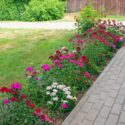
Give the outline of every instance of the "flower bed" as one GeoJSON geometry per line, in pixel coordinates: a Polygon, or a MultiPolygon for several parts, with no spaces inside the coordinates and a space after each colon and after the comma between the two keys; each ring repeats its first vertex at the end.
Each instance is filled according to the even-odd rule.
{"type": "MultiPolygon", "coordinates": [[[[51,124],[56,125],[60,125],[63,120],[68,114],[75,106],[79,100],[79,95],[83,95],[91,85],[96,77],[100,74],[104,67],[113,56],[116,51],[124,45],[125,33],[125,26],[120,23],[116,23],[113,19],[113,21],[108,20],[108,21],[97,20],[93,25],[87,15],[87,24],[90,23],[89,27],[84,27],[81,31],[85,32],[81,34],[75,34],[73,38],[68,41],[72,44],[68,47],[63,47],[59,50],[56,50],[54,54],[50,55],[49,58],[51,60],[51,64],[43,64],[40,71],[36,71],[35,67],[30,66],[25,69],[25,73],[27,77],[27,86],[23,89],[21,84],[17,82],[13,83],[10,87],[1,87],[0,90],[1,96],[2,94],[0,109],[0,124],[3,125],[49,125],[51,124]]],[[[87,9],[87,13],[92,9],[87,9]]],[[[94,13],[96,16],[96,10],[94,13]]]]}
{"type": "Polygon", "coordinates": [[[78,101],[77,98],[80,93],[85,93],[88,88],[90,87],[95,76],[99,74],[103,69],[103,68],[107,63],[108,59],[109,60],[113,57],[113,53],[117,51],[117,49],[123,46],[124,36],[124,27],[121,23],[117,25],[115,21],[109,22],[111,21],[103,21],[99,20],[97,25],[92,28],[87,30],[84,34],[80,35],[76,34],[72,39],[68,40],[71,44],[70,50],[66,47],[62,47],[61,50],[56,50],[54,54],[49,57],[52,61],[51,65],[45,64],[41,66],[41,71],[37,71],[34,67],[31,66],[26,68],[26,75],[28,80],[28,84],[27,88],[23,89],[21,84],[17,82],[12,84],[10,87],[0,87],[0,91],[2,94],[2,99],[0,109],[1,110],[0,115],[0,125],[13,125],[11,124],[22,125],[40,125],[59,124],[67,113],[70,112],[78,101]]]}

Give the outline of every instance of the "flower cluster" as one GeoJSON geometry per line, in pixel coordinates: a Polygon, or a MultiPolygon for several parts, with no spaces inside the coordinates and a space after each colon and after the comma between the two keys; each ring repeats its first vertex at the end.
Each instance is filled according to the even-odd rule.
{"type": "Polygon", "coordinates": [[[8,98],[4,99],[3,102],[4,105],[8,105],[8,107],[10,103],[13,104],[13,102],[16,102],[22,105],[22,104],[26,105],[25,104],[31,109],[35,109],[35,112],[33,113],[35,117],[38,117],[41,121],[42,122],[53,123],[53,121],[48,115],[43,113],[41,109],[41,108],[38,107],[37,109],[36,105],[30,100],[29,100],[25,94],[20,94],[19,90],[20,92],[22,88],[22,85],[18,82],[14,82],[16,83],[11,84],[10,88],[5,87],[1,87],[0,90],[0,92],[8,94],[8,98]],[[35,108],[36,106],[36,110],[35,108]]]}
{"type": "Polygon", "coordinates": [[[66,85],[61,84],[63,85],[61,85],[57,83],[53,83],[52,85],[47,87],[46,90],[46,94],[48,99],[49,97],[48,104],[51,105],[58,103],[58,105],[59,107],[57,108],[62,107],[64,109],[68,108],[70,106],[70,102],[73,102],[77,100],[77,98],[71,95],[71,88],[66,86],[66,85]]]}

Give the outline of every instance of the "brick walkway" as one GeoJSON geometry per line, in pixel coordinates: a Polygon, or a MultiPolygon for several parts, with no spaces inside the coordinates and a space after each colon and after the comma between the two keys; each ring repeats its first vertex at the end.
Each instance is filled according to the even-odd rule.
{"type": "Polygon", "coordinates": [[[67,118],[62,124],[63,125],[125,125],[125,47],[124,47],[120,49],[116,55],[102,73],[93,85],[88,91],[75,108],[67,118]]]}

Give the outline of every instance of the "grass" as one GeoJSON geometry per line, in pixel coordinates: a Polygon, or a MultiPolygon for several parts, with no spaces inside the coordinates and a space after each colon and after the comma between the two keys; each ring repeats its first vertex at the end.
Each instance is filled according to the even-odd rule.
{"type": "Polygon", "coordinates": [[[72,35],[74,31],[58,31],[38,30],[24,30],[0,29],[0,86],[5,85],[5,86],[10,84],[15,81],[22,82],[20,83],[25,83],[25,68],[32,65],[36,67],[38,69],[40,69],[41,65],[45,63],[49,63],[49,58],[48,60],[49,55],[53,53],[55,49],[60,49],[60,47],[70,44],[67,41],[72,35]]]}
{"type": "Polygon", "coordinates": [[[125,16],[120,16],[110,15],[105,18],[108,19],[119,21],[125,21],[125,16]]]}

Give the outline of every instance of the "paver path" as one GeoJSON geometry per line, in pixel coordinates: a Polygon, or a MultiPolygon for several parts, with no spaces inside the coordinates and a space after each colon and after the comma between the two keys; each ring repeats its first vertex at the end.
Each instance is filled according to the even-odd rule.
{"type": "Polygon", "coordinates": [[[125,125],[125,47],[121,48],[112,60],[99,77],[88,91],[83,97],[75,108],[67,118],[62,124],[63,125],[125,125]]]}
{"type": "Polygon", "coordinates": [[[61,29],[67,30],[71,30],[76,28],[75,23],[76,22],[57,22],[59,21],[56,22],[52,21],[48,22],[50,21],[46,22],[18,22],[12,21],[14,22],[9,21],[11,22],[7,21],[9,22],[0,22],[0,28],[9,28],[24,29],[59,29],[63,30],[61,29]]]}

